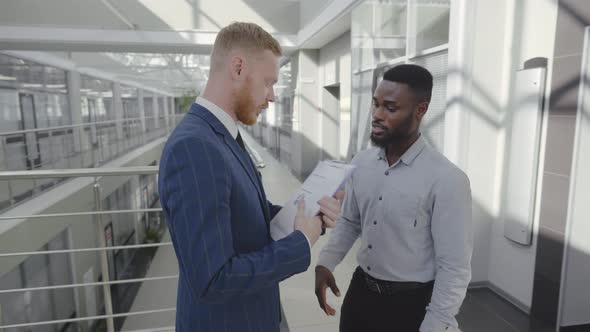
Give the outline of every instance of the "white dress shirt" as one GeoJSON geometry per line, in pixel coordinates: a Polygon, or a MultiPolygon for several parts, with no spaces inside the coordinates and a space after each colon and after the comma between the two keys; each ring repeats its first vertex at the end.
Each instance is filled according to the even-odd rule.
{"type": "Polygon", "coordinates": [[[204,107],[212,113],[224,126],[232,136],[236,140],[238,133],[238,126],[236,121],[226,112],[221,108],[210,101],[202,97],[197,97],[195,103],[196,103],[204,107]]]}
{"type": "Polygon", "coordinates": [[[423,138],[419,138],[394,165],[389,166],[384,149],[372,148],[358,153],[351,163],[358,166],[346,185],[346,193],[339,220],[319,258],[318,264],[332,270],[339,264],[357,239],[361,238],[361,246],[357,256],[358,263],[365,272],[378,279],[390,281],[402,281],[425,282],[435,280],[432,298],[420,328],[420,332],[438,332],[457,327],[456,316],[464,299],[471,276],[470,262],[473,244],[471,218],[471,196],[469,180],[463,172],[425,142],[423,138]]]}

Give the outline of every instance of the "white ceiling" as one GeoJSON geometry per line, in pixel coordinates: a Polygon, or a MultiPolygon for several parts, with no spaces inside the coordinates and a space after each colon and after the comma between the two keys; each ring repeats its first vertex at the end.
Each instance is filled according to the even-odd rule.
{"type": "Polygon", "coordinates": [[[74,62],[78,68],[90,68],[111,73],[118,79],[122,81],[135,81],[177,95],[181,95],[189,91],[199,90],[208,77],[209,65],[209,55],[176,54],[124,53],[84,53],[76,52],[71,54],[70,61],[74,62]]]}
{"type": "Polygon", "coordinates": [[[216,31],[234,21],[254,21],[271,33],[293,34],[299,31],[299,1],[255,0],[2,0],[0,4],[0,25],[33,26],[102,29],[124,29],[150,31],[216,31]]]}
{"type": "Polygon", "coordinates": [[[78,68],[104,72],[117,79],[140,82],[144,85],[176,94],[199,87],[208,77],[208,58],[217,30],[234,21],[249,21],[257,23],[275,36],[283,46],[287,54],[301,47],[312,48],[321,46],[350,28],[350,7],[359,0],[0,0],[0,50],[43,51],[69,62],[78,68]]]}

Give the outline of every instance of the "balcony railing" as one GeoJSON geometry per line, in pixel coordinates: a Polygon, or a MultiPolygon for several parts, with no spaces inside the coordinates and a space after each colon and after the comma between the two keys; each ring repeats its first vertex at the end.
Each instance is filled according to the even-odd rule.
{"type": "MultiPolygon", "coordinates": [[[[97,167],[155,139],[165,136],[171,132],[183,115],[172,115],[167,118],[162,116],[158,117],[130,118],[119,120],[104,121],[62,126],[5,132],[0,132],[0,169],[10,171],[45,169],[63,169],[97,167]]],[[[18,181],[11,179],[0,183],[0,211],[26,199],[37,195],[60,181],[54,178],[47,179],[27,179],[18,181]]]]}
{"type": "MultiPolygon", "coordinates": [[[[81,182],[81,186],[92,186],[93,196],[86,199],[93,208],[88,211],[80,211],[75,207],[76,212],[29,214],[4,216],[0,214],[0,228],[11,233],[12,227],[1,227],[5,223],[12,223],[13,227],[20,223],[61,223],[59,227],[91,222],[90,229],[96,233],[95,244],[73,248],[67,247],[57,250],[35,250],[45,244],[29,243],[34,246],[21,251],[4,247],[0,253],[0,267],[4,261],[18,258],[68,254],[70,258],[94,252],[99,255],[100,265],[95,267],[103,278],[89,282],[76,282],[80,277],[73,278],[71,283],[57,284],[48,283],[32,287],[10,288],[0,284],[0,297],[17,294],[64,290],[83,289],[87,287],[101,287],[104,307],[99,308],[101,314],[88,314],[81,311],[77,304],[75,315],[51,320],[18,320],[14,319],[2,321],[2,316],[0,311],[0,331],[28,329],[37,326],[62,326],[69,324],[78,325],[87,322],[105,321],[104,329],[110,332],[114,332],[118,322],[127,317],[169,312],[175,312],[175,307],[157,307],[152,310],[123,311],[119,307],[115,313],[113,307],[113,290],[122,285],[139,285],[145,282],[153,282],[179,278],[176,271],[153,277],[135,277],[123,278],[116,276],[111,280],[113,273],[113,253],[124,251],[150,249],[155,250],[159,248],[171,246],[171,242],[149,243],[134,242],[129,244],[109,243],[105,240],[105,223],[109,223],[107,218],[119,215],[134,215],[136,219],[130,218],[125,222],[137,221],[140,214],[148,215],[161,214],[162,208],[151,208],[146,204],[133,206],[141,206],[146,208],[118,209],[103,209],[104,197],[101,193],[108,177],[122,177],[127,178],[136,177],[155,176],[158,171],[158,166],[141,166],[143,167],[102,168],[41,169],[0,171],[0,183],[15,183],[26,181],[39,184],[48,179],[54,179],[58,183],[68,179],[73,180],[86,178],[94,181],[81,182]]],[[[104,123],[97,123],[74,126],[57,127],[40,130],[3,133],[1,137],[13,137],[30,133],[73,129],[85,129],[95,125],[98,131],[114,122],[109,121],[104,123]]],[[[258,167],[264,167],[264,161],[256,151],[247,146],[251,157],[258,167]]],[[[151,329],[148,331],[174,331],[174,326],[151,329]]],[[[144,144],[149,138],[142,134],[138,142],[144,144]]],[[[175,125],[181,117],[175,117],[175,121],[169,123],[170,128],[175,125]]],[[[99,155],[98,149],[88,149],[94,154],[99,155]]],[[[79,295],[75,293],[76,303],[81,302],[79,295]]],[[[81,149],[76,155],[80,155],[85,151],[81,149]]],[[[124,123],[136,123],[127,119],[124,123]]],[[[119,151],[125,151],[122,147],[119,151]]],[[[21,240],[27,242],[27,238],[21,240]]],[[[112,190],[112,180],[110,184],[112,190]]]]}
{"type": "MultiPolygon", "coordinates": [[[[107,168],[92,168],[52,170],[14,171],[0,172],[0,181],[37,180],[48,178],[66,179],[71,178],[93,178],[94,200],[94,210],[70,213],[41,214],[0,217],[0,223],[16,220],[26,220],[23,222],[37,222],[41,223],[67,219],[69,223],[94,221],[95,225],[97,247],[91,247],[57,250],[49,250],[18,252],[0,252],[0,260],[21,256],[68,254],[76,255],[82,253],[95,252],[99,253],[102,281],[97,282],[64,284],[36,287],[9,289],[0,289],[0,296],[7,294],[90,287],[101,286],[104,300],[104,315],[80,316],[78,311],[76,317],[43,321],[23,322],[5,325],[0,321],[0,330],[11,329],[17,330],[39,326],[74,323],[102,320],[106,320],[106,331],[115,332],[115,318],[143,315],[175,311],[175,307],[162,308],[130,312],[113,312],[113,303],[111,291],[111,286],[125,284],[151,282],[178,278],[177,274],[154,277],[149,277],[120,280],[110,280],[109,261],[109,252],[117,250],[144,248],[155,248],[172,245],[170,242],[112,246],[107,245],[104,234],[104,215],[121,214],[156,213],[161,212],[161,208],[155,208],[116,210],[105,211],[102,206],[101,181],[104,177],[123,176],[156,175],[158,171],[158,166],[146,166],[144,167],[107,168]],[[93,215],[93,219],[81,219],[79,218],[93,215]]],[[[174,331],[174,326],[155,329],[159,331],[174,331]]]]}

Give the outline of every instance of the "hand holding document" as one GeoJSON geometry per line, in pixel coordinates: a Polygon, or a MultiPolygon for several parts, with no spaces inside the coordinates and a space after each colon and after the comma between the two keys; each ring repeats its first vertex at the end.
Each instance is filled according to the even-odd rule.
{"type": "Polygon", "coordinates": [[[316,215],[320,212],[320,207],[317,202],[324,196],[333,196],[344,184],[356,166],[344,163],[333,161],[321,161],[300,188],[292,196],[283,206],[279,213],[271,220],[270,227],[271,236],[275,241],[283,238],[292,233],[294,229],[294,222],[297,211],[299,200],[303,199],[305,202],[305,217],[311,217],[316,215]]]}

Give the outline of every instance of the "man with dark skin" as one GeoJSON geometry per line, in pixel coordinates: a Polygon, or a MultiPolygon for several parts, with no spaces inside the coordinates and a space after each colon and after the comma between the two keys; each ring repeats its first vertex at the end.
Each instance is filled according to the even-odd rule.
{"type": "Polygon", "coordinates": [[[375,91],[371,110],[372,118],[371,140],[374,147],[358,153],[351,162],[358,166],[348,183],[340,217],[327,245],[322,250],[316,269],[316,294],[320,307],[331,317],[337,312],[326,302],[326,288],[330,288],[335,295],[341,296],[332,271],[360,236],[361,244],[357,257],[359,265],[354,274],[343,303],[340,321],[340,332],[360,331],[439,332],[452,330],[458,327],[455,317],[464,298],[471,275],[470,262],[472,250],[471,209],[471,197],[469,181],[466,175],[441,154],[427,144],[420,131],[420,124],[428,109],[432,91],[433,79],[431,74],[421,66],[405,64],[397,66],[387,71],[375,91]]]}

